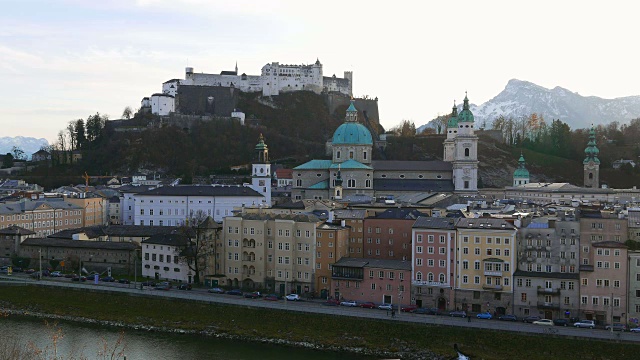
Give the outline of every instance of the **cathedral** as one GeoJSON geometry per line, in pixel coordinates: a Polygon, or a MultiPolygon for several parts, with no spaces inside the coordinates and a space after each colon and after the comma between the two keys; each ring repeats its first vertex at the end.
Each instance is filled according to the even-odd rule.
{"type": "Polygon", "coordinates": [[[311,160],[293,169],[292,199],[330,199],[341,200],[352,196],[363,195],[371,197],[397,196],[403,194],[437,192],[453,192],[463,194],[477,194],[478,166],[477,149],[478,139],[475,134],[473,113],[469,110],[469,99],[465,96],[463,108],[459,115],[455,106],[447,125],[447,139],[445,140],[443,160],[419,161],[372,160],[374,140],[370,131],[358,121],[358,113],[353,100],[347,110],[345,120],[334,132],[331,143],[332,160],[311,160]]]}

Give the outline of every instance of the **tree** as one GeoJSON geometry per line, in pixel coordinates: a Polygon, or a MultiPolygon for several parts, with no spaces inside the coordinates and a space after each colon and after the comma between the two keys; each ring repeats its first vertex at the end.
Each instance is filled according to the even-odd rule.
{"type": "Polygon", "coordinates": [[[416,128],[414,123],[411,121],[407,120],[403,120],[400,125],[396,126],[390,130],[398,136],[407,137],[411,137],[415,136],[416,132],[416,128]]]}
{"type": "Polygon", "coordinates": [[[68,123],[68,124],[66,128],[67,132],[66,136],[68,137],[70,146],[69,150],[75,150],[77,145],[76,140],[76,126],[77,120],[73,120],[68,123]]]}
{"type": "Polygon", "coordinates": [[[129,119],[130,119],[133,113],[133,111],[131,107],[130,106],[126,106],[124,109],[122,116],[122,118],[129,119]]]}
{"type": "Polygon", "coordinates": [[[11,152],[12,155],[15,160],[20,160],[24,159],[25,153],[21,148],[17,146],[13,146],[11,152]]]}
{"type": "Polygon", "coordinates": [[[85,143],[86,142],[86,138],[84,120],[82,119],[78,119],[75,124],[75,136],[77,149],[81,149],[85,143]]]}
{"type": "Polygon", "coordinates": [[[101,115],[97,112],[96,114],[88,117],[85,125],[86,127],[86,135],[88,142],[92,142],[98,138],[102,133],[105,123],[108,119],[108,115],[101,115]]]}
{"type": "Polygon", "coordinates": [[[8,153],[4,156],[3,161],[2,168],[9,168],[13,167],[14,163],[14,159],[12,154],[10,153],[8,153]]]}
{"type": "Polygon", "coordinates": [[[179,256],[180,262],[187,265],[189,269],[194,275],[194,283],[201,284],[200,276],[203,271],[210,267],[215,258],[215,244],[219,234],[220,225],[218,224],[209,216],[204,212],[200,210],[196,212],[192,212],[185,222],[179,228],[179,233],[189,238],[191,244],[182,250],[179,256]]]}

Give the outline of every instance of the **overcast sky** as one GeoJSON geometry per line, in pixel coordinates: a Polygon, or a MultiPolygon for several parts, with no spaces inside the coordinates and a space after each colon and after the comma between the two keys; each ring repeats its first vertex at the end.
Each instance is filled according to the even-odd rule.
{"type": "Polygon", "coordinates": [[[174,78],[184,78],[184,67],[193,66],[196,72],[214,73],[233,69],[237,60],[240,73],[258,75],[263,64],[275,61],[286,64],[313,63],[318,57],[323,64],[325,76],[341,76],[346,69],[354,72],[354,96],[378,97],[382,125],[388,128],[406,119],[421,125],[438,115],[449,111],[454,100],[461,101],[466,90],[472,103],[480,104],[497,95],[511,78],[530,81],[548,88],[561,86],[581,94],[610,98],[639,94],[640,74],[638,70],[637,16],[640,5],[634,1],[393,1],[319,1],[113,0],[0,0],[0,136],[30,136],[55,141],[56,135],[70,121],[98,112],[108,114],[111,119],[119,118],[125,106],[139,108],[141,98],[161,91],[162,82],[174,78]]]}

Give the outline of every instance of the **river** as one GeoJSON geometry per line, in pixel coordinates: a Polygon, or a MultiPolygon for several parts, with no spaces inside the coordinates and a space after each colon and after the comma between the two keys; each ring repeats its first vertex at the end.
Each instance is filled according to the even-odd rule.
{"type": "MultiPolygon", "coordinates": [[[[26,345],[31,341],[39,350],[46,350],[48,354],[53,354],[52,337],[58,328],[63,336],[57,343],[56,350],[61,359],[109,359],[111,356],[100,356],[101,351],[117,349],[116,353],[123,350],[127,360],[138,360],[145,359],[162,360],[179,359],[183,360],[192,359],[248,360],[259,359],[263,360],[278,359],[333,360],[344,359],[363,360],[367,358],[350,354],[326,352],[264,344],[236,342],[229,340],[214,339],[201,336],[125,330],[122,336],[119,329],[66,322],[57,323],[56,326],[45,324],[45,320],[12,317],[0,317],[0,358],[3,358],[2,351],[14,344],[26,345]],[[122,346],[116,347],[120,337],[122,346]]],[[[47,360],[54,356],[47,356],[47,360]]]]}

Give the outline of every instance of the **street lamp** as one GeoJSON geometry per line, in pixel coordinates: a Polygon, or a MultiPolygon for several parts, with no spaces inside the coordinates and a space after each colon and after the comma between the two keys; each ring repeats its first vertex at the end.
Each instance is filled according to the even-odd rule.
{"type": "Polygon", "coordinates": [[[40,247],[38,251],[39,255],[39,273],[38,280],[41,280],[42,276],[42,260],[41,249],[40,247]]]}

